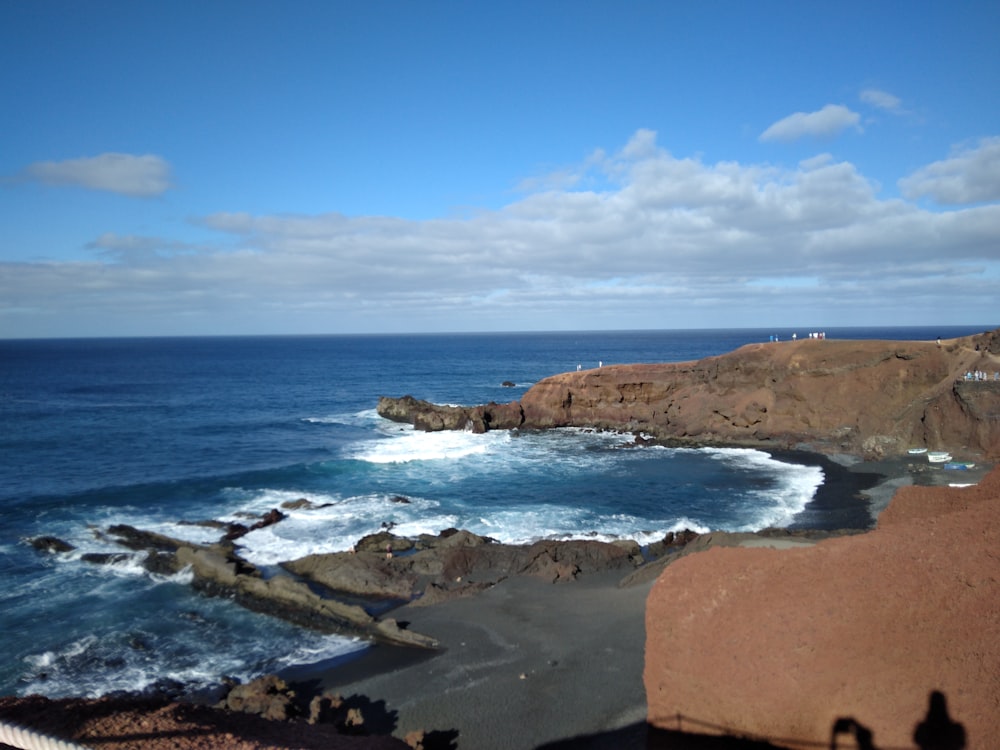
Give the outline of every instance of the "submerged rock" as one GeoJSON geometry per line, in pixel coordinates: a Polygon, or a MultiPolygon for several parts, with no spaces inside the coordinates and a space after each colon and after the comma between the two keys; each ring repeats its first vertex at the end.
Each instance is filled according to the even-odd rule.
{"type": "Polygon", "coordinates": [[[54,553],[64,553],[76,550],[75,546],[55,536],[40,536],[26,540],[33,548],[41,552],[54,553]]]}

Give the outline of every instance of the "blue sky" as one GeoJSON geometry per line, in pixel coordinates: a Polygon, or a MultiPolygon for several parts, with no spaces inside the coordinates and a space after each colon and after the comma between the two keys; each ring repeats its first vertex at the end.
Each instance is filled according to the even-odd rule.
{"type": "Polygon", "coordinates": [[[0,337],[201,334],[398,332],[870,325],[1000,324],[1000,3],[992,2],[368,2],[37,2],[0,3],[0,337]]]}

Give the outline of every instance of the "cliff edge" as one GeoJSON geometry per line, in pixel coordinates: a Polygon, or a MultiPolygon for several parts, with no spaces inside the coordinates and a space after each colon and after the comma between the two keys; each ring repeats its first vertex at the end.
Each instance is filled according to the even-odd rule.
{"type": "Polygon", "coordinates": [[[872,459],[901,454],[913,446],[935,450],[962,450],[975,457],[1000,458],[1000,357],[1000,330],[944,341],[891,341],[811,339],[747,345],[727,354],[681,363],[615,365],[555,375],[537,382],[516,403],[470,407],[440,407],[407,397],[379,399],[379,414],[426,430],[471,428],[476,431],[503,428],[589,427],[646,433],[660,439],[689,444],[723,444],[783,448],[803,448],[825,453],[847,453],[872,459]],[[983,373],[979,379],[966,377],[972,373],[983,373]]]}

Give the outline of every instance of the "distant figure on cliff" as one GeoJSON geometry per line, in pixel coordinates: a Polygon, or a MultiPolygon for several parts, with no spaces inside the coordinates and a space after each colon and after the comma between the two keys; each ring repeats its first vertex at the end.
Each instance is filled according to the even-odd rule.
{"type": "Polygon", "coordinates": [[[921,750],[963,750],[966,746],[966,738],[964,726],[959,723],[952,721],[948,713],[945,695],[939,691],[934,690],[930,694],[928,711],[924,721],[917,726],[914,732],[914,741],[921,750]]]}

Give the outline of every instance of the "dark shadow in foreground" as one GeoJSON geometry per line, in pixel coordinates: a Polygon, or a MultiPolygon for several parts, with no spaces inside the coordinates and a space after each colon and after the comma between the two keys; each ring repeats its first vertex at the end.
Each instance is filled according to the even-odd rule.
{"type": "MultiPolygon", "coordinates": [[[[800,747],[809,745],[830,750],[849,747],[859,750],[879,750],[871,730],[852,717],[837,718],[831,728],[830,744],[784,738],[753,738],[741,737],[732,729],[677,715],[677,729],[662,729],[640,722],[615,730],[588,735],[583,735],[538,746],[536,750],[783,750],[790,744],[800,747]],[[714,732],[705,735],[702,730],[714,732]]],[[[914,728],[913,741],[919,750],[963,750],[966,746],[966,735],[964,726],[950,718],[944,693],[936,690],[930,693],[927,715],[914,728]]],[[[898,748],[882,748],[882,750],[901,750],[898,748]]]]}
{"type": "Polygon", "coordinates": [[[638,722],[620,729],[589,735],[579,736],[538,746],[535,750],[782,750],[781,747],[764,741],[747,739],[724,735],[710,735],[663,729],[653,727],[644,722],[638,722]]]}

